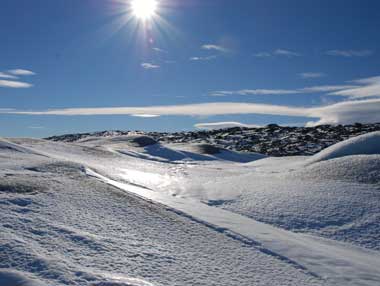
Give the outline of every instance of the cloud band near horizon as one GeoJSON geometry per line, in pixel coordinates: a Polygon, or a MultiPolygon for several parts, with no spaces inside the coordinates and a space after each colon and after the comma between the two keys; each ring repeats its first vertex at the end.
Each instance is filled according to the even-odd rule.
{"type": "Polygon", "coordinates": [[[94,108],[73,108],[37,111],[4,110],[0,112],[4,114],[27,115],[45,115],[68,116],[95,116],[116,115],[143,116],[147,114],[154,116],[209,116],[253,114],[264,115],[287,116],[311,118],[313,121],[309,122],[308,125],[328,124],[347,124],[359,122],[366,123],[380,122],[380,99],[370,99],[366,100],[346,101],[325,106],[315,107],[300,107],[265,104],[228,102],[192,104],[182,105],[151,106],[141,107],[116,107],[94,108]]]}

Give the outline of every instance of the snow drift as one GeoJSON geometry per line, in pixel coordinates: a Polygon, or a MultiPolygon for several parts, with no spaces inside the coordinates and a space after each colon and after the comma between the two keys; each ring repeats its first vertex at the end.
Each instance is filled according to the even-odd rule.
{"type": "Polygon", "coordinates": [[[373,132],[367,134],[352,138],[342,142],[336,144],[326,149],[311,157],[309,161],[311,163],[317,162],[324,161],[336,158],[353,155],[365,155],[380,154],[380,132],[373,132]]]}

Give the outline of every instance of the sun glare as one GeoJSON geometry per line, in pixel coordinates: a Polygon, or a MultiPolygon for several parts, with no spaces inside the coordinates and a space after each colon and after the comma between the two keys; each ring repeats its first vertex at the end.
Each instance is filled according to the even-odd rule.
{"type": "Polygon", "coordinates": [[[157,8],[158,4],[157,0],[132,0],[131,5],[131,6],[134,16],[141,20],[147,20],[151,18],[155,15],[157,8]]]}

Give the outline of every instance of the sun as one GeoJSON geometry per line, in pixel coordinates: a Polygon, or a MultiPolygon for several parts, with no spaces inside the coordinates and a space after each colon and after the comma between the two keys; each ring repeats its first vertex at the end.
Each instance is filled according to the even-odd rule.
{"type": "Polygon", "coordinates": [[[152,18],[155,14],[157,10],[158,4],[157,0],[132,0],[131,5],[131,6],[134,16],[141,20],[148,20],[152,18]]]}

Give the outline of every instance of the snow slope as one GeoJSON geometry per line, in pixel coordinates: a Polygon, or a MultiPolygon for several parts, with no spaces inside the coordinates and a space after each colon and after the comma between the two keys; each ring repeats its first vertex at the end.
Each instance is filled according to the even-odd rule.
{"type": "MultiPolygon", "coordinates": [[[[111,251],[109,260],[102,260],[105,253],[101,252],[99,259],[82,271],[90,278],[80,279],[73,285],[87,285],[91,283],[113,283],[117,271],[122,277],[137,278],[156,285],[186,285],[190,284],[205,285],[330,285],[378,285],[380,261],[380,216],[379,155],[374,151],[365,153],[378,139],[376,132],[363,141],[371,146],[365,149],[354,140],[331,147],[332,155],[321,157],[329,159],[311,161],[310,157],[268,158],[257,157],[239,161],[220,159],[215,156],[220,150],[208,151],[198,145],[158,145],[167,151],[183,154],[187,152],[201,157],[176,159],[160,156],[148,149],[158,144],[153,142],[144,146],[117,138],[95,138],[73,144],[26,139],[11,139],[12,144],[23,148],[24,153],[1,151],[2,182],[0,193],[11,208],[0,212],[11,221],[9,225],[23,224],[19,217],[12,216],[13,208],[30,209],[30,193],[38,193],[38,203],[47,200],[44,207],[26,211],[29,217],[35,216],[31,223],[38,230],[45,224],[37,224],[38,218],[44,216],[44,221],[58,221],[67,229],[84,230],[86,239],[101,232],[100,242],[110,235],[112,242],[106,246],[107,251],[118,245],[118,252],[127,252],[134,248],[126,242],[121,247],[112,237],[130,233],[130,220],[125,218],[126,212],[141,228],[135,235],[147,228],[141,240],[157,238],[158,245],[173,234],[173,239],[166,240],[171,258],[181,252],[185,258],[194,253],[185,273],[180,274],[178,269],[166,275],[156,273],[146,256],[138,264],[149,268],[142,273],[136,271],[136,261],[131,262],[130,267],[111,268],[121,258],[117,251],[111,251]],[[101,220],[111,221],[119,211],[121,216],[114,230],[101,220]],[[170,218],[168,222],[162,222],[153,214],[161,211],[170,218]],[[185,223],[184,234],[177,233],[177,219],[185,223]],[[206,248],[212,250],[213,258],[201,261],[206,248]],[[111,200],[112,194],[118,191],[114,187],[127,192],[111,200]],[[215,235],[223,240],[215,241],[215,248],[207,243],[215,235]],[[251,251],[246,254],[231,255],[241,248],[251,251]],[[152,209],[152,213],[142,215],[139,209],[152,209]],[[228,241],[232,241],[230,250],[220,249],[221,245],[230,245],[228,241]],[[137,208],[127,203],[131,200],[138,202],[137,208]],[[201,265],[205,271],[194,270],[195,265],[201,265]],[[18,208],[8,200],[17,199],[18,208]],[[152,225],[146,225],[146,217],[151,218],[152,225]],[[174,283],[173,277],[178,277],[180,282],[174,283]],[[148,203],[132,197],[147,199],[148,203]],[[215,259],[222,262],[215,266],[215,259]],[[55,214],[58,202],[59,214],[55,214]],[[236,259],[238,263],[228,267],[236,259]],[[203,157],[215,157],[210,160],[203,157]],[[9,189],[18,191],[14,194],[9,189]],[[182,235],[184,239],[176,239],[182,235]]],[[[79,246],[82,239],[63,245],[59,258],[76,249],[81,262],[96,254],[99,249],[91,253],[86,252],[79,246]]],[[[0,268],[13,268],[36,276],[44,281],[52,278],[28,266],[31,262],[20,264],[16,260],[0,268]]],[[[3,245],[13,236],[31,237],[39,243],[55,235],[50,231],[38,238],[23,226],[13,231],[3,245]]],[[[73,272],[79,261],[65,261],[63,275],[68,275],[67,281],[76,281],[73,272]]],[[[14,256],[13,250],[20,246],[10,243],[8,258],[14,256]]],[[[176,260],[171,265],[177,269],[181,263],[176,260]]],[[[23,249],[29,258],[32,249],[23,249]]],[[[60,237],[52,245],[65,240],[60,237]]]]}
{"type": "Polygon", "coordinates": [[[305,270],[267,253],[248,243],[244,243],[159,205],[144,201],[103,183],[85,174],[81,165],[59,160],[49,159],[35,163],[36,155],[14,154],[10,158],[18,164],[9,164],[9,160],[1,161],[0,184],[0,285],[46,286],[77,285],[106,286],[223,285],[325,285],[323,280],[310,274],[305,270]],[[25,191],[22,184],[32,183],[34,187],[25,191]]]}

